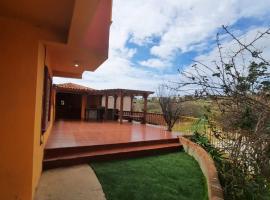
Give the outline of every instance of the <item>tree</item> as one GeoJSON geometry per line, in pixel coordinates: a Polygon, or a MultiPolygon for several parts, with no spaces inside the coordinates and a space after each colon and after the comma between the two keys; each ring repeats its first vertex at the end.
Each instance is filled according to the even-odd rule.
{"type": "MultiPolygon", "coordinates": [[[[244,175],[246,179],[242,180],[238,186],[244,188],[251,188],[251,183],[255,183],[252,187],[254,195],[260,195],[267,188],[266,179],[269,184],[270,176],[270,72],[270,64],[268,59],[264,55],[262,50],[256,46],[262,40],[270,36],[270,29],[258,33],[250,42],[246,42],[242,39],[235,36],[227,27],[223,26],[223,33],[232,39],[231,46],[222,45],[219,33],[216,37],[218,55],[212,63],[204,63],[200,61],[195,61],[191,69],[180,72],[181,76],[181,81],[177,82],[176,91],[187,91],[188,88],[193,88],[195,97],[207,97],[211,99],[213,103],[208,109],[206,113],[206,117],[209,121],[210,127],[215,136],[223,141],[220,148],[229,155],[230,163],[244,175]],[[217,109],[219,114],[213,113],[213,108],[217,109]],[[258,190],[254,194],[255,184],[258,190]]],[[[236,170],[227,170],[226,173],[231,173],[231,177],[236,176],[236,170]]],[[[249,189],[246,189],[242,195],[250,193],[249,189]]],[[[232,187],[224,192],[233,192],[232,187]]]]}
{"type": "Polygon", "coordinates": [[[181,98],[180,98],[176,95],[175,91],[170,89],[168,86],[164,85],[160,85],[158,89],[158,92],[159,102],[164,118],[165,121],[167,125],[167,129],[168,131],[172,131],[172,129],[175,123],[180,119],[181,110],[181,98]]]}

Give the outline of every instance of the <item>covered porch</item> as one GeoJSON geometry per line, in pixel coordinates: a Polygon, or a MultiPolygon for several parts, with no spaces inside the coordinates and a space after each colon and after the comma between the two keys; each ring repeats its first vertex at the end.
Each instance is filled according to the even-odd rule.
{"type": "Polygon", "coordinates": [[[155,93],[150,91],[137,90],[123,89],[111,89],[97,90],[92,88],[86,87],[72,83],[66,83],[62,84],[55,84],[54,87],[56,94],[56,120],[63,119],[79,119],[89,121],[99,121],[118,120],[122,124],[125,119],[131,122],[133,120],[139,121],[143,124],[147,123],[146,122],[147,108],[147,99],[149,95],[155,93]],[[144,98],[144,105],[142,115],[135,114],[133,111],[133,99],[138,96],[144,98]]]}
{"type": "Polygon", "coordinates": [[[166,152],[172,152],[177,151],[182,148],[176,135],[166,131],[165,127],[146,124],[149,120],[147,114],[147,97],[154,92],[149,91],[118,89],[97,90],[71,83],[54,85],[56,96],[56,112],[55,114],[56,120],[53,126],[45,148],[43,164],[44,169],[89,162],[90,161],[126,158],[166,152]],[[142,96],[144,100],[144,107],[143,112],[133,112],[133,98],[136,96],[142,96]]]}

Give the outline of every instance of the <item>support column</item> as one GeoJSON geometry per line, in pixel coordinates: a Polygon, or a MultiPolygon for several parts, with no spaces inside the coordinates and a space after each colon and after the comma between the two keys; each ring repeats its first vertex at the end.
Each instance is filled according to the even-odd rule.
{"type": "Polygon", "coordinates": [[[116,110],[117,101],[117,97],[119,96],[115,95],[114,96],[114,110],[116,110]]]}
{"type": "Polygon", "coordinates": [[[133,100],[134,96],[132,95],[130,96],[131,100],[130,105],[130,110],[132,116],[133,114],[133,100]]]}
{"type": "Polygon", "coordinates": [[[81,111],[81,120],[85,120],[86,118],[86,109],[87,99],[87,95],[85,94],[82,95],[81,111]]]}
{"type": "Polygon", "coordinates": [[[116,114],[117,98],[117,95],[114,95],[114,102],[113,107],[114,111],[113,109],[114,116],[114,120],[117,119],[116,114]]]}
{"type": "Polygon", "coordinates": [[[133,95],[131,95],[130,98],[131,102],[130,103],[130,112],[131,118],[130,116],[129,122],[132,122],[133,118],[132,119],[133,113],[133,95]]]}
{"type": "Polygon", "coordinates": [[[105,94],[105,108],[104,119],[107,120],[108,118],[108,94],[105,94]]]}
{"type": "Polygon", "coordinates": [[[148,96],[146,93],[144,96],[143,94],[144,102],[143,117],[142,124],[145,124],[146,122],[147,107],[147,100],[148,96]]]}
{"type": "Polygon", "coordinates": [[[123,122],[123,95],[124,97],[123,92],[121,92],[120,97],[120,109],[119,116],[121,125],[123,122]]]}

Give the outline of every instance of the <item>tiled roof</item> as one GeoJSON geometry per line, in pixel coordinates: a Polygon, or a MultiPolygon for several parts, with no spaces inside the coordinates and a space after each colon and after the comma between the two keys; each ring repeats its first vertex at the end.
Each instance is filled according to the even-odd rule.
{"type": "Polygon", "coordinates": [[[61,84],[54,84],[54,87],[57,89],[71,90],[74,91],[95,91],[95,89],[80,85],[72,83],[65,83],[61,84]]]}
{"type": "Polygon", "coordinates": [[[59,91],[65,92],[81,92],[90,94],[95,95],[105,95],[103,94],[113,95],[118,94],[118,95],[122,93],[125,95],[130,95],[141,96],[153,94],[155,92],[149,91],[136,90],[124,89],[108,89],[98,90],[84,86],[72,83],[66,83],[62,84],[54,84],[54,88],[59,91]]]}

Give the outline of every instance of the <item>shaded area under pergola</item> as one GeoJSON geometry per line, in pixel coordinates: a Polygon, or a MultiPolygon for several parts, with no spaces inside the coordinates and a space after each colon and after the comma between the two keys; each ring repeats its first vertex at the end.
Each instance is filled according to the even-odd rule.
{"type": "Polygon", "coordinates": [[[123,123],[123,118],[127,118],[131,120],[134,118],[138,118],[138,116],[133,116],[133,99],[135,96],[139,96],[143,97],[144,101],[143,115],[140,122],[144,123],[146,122],[147,106],[147,99],[149,95],[155,93],[151,91],[136,90],[126,89],[111,89],[97,90],[75,84],[69,83],[65,83],[67,84],[55,84],[54,87],[56,91],[56,93],[67,93],[80,94],[82,95],[81,114],[81,119],[85,119],[86,114],[86,110],[87,100],[88,96],[103,96],[105,97],[105,101],[104,120],[108,120],[108,104],[109,98],[111,95],[114,99],[113,106],[114,114],[118,116],[119,118],[120,123],[123,123]],[[127,96],[131,98],[130,104],[131,102],[129,115],[124,115],[123,107],[124,101],[124,97],[126,97],[127,96]],[[117,105],[116,107],[117,101],[116,103],[118,97],[120,97],[120,105],[119,112],[117,112],[117,105]]]}

